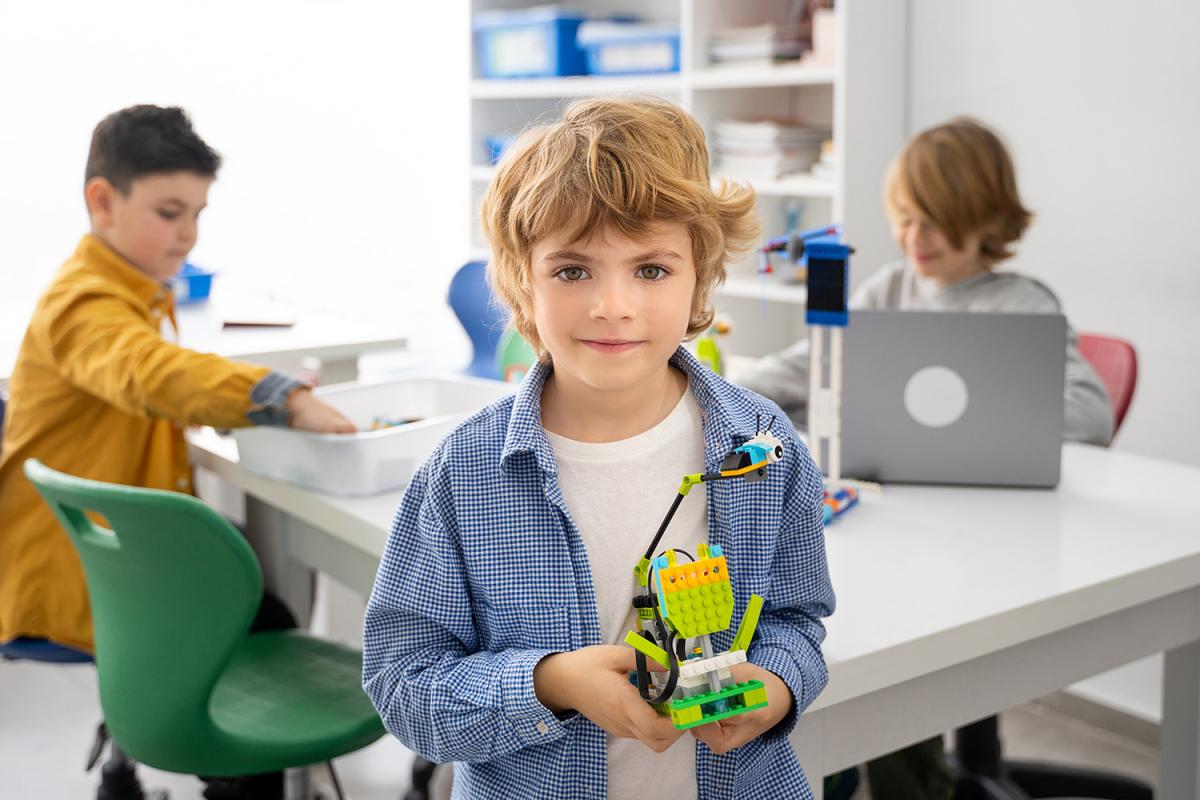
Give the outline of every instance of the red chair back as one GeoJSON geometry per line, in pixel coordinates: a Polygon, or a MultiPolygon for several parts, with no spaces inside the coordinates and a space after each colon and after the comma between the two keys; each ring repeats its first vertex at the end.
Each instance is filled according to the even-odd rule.
{"type": "Polygon", "coordinates": [[[1119,429],[1129,409],[1137,381],[1137,352],[1129,341],[1104,335],[1080,333],[1078,337],[1078,346],[1081,354],[1094,368],[1108,392],[1112,403],[1114,416],[1114,436],[1119,429]]]}

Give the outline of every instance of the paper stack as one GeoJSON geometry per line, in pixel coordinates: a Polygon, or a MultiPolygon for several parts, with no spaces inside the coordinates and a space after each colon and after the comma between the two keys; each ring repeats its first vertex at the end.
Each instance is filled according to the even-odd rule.
{"type": "Polygon", "coordinates": [[[752,62],[767,63],[800,58],[811,46],[810,25],[769,23],[748,27],[730,28],[715,32],[709,39],[709,60],[714,63],[747,63],[752,62]]]}
{"type": "Polygon", "coordinates": [[[820,155],[816,163],[812,165],[810,172],[813,177],[828,178],[832,179],[835,175],[837,170],[837,158],[835,145],[833,139],[827,139],[821,142],[820,151],[820,155]]]}
{"type": "Polygon", "coordinates": [[[808,126],[797,120],[767,119],[741,119],[725,118],[717,121],[714,128],[715,172],[729,177],[774,179],[788,174],[807,171],[819,159],[822,143],[832,135],[829,129],[808,126]]]}

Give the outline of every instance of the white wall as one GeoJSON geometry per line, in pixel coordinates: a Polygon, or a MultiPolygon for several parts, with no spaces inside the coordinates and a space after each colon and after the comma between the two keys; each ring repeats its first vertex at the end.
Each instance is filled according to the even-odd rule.
{"type": "Polygon", "coordinates": [[[403,319],[419,343],[462,336],[442,300],[449,277],[466,254],[462,218],[467,202],[466,153],[467,9],[462,3],[397,3],[381,0],[222,0],[200,3],[179,0],[39,3],[0,0],[0,301],[35,297],[86,229],[81,181],[92,128],[107,112],[138,102],[183,105],[191,114],[197,131],[224,156],[225,164],[211,193],[192,260],[220,272],[216,284],[267,290],[300,304],[403,319]]]}
{"type": "MultiPolygon", "coordinates": [[[[1159,0],[1134,4],[1109,0],[1006,1],[913,0],[910,33],[910,126],[915,131],[959,113],[973,114],[998,129],[1012,146],[1024,200],[1038,215],[1011,267],[1041,278],[1055,289],[1076,329],[1116,334],[1134,341],[1139,353],[1139,384],[1116,448],[1200,465],[1200,238],[1197,221],[1200,189],[1200,47],[1200,4],[1190,0],[1159,0]]],[[[1079,686],[1077,690],[1147,718],[1157,719],[1161,693],[1160,659],[1149,659],[1079,686]]],[[[1128,490],[1153,496],[1154,486],[1130,486],[1128,490]]]]}
{"type": "Polygon", "coordinates": [[[910,122],[914,131],[960,113],[974,114],[998,129],[1012,146],[1024,198],[1038,215],[1012,267],[1044,279],[1057,291],[1076,329],[1110,333],[1133,340],[1139,351],[1139,382],[1131,411],[1116,442],[1117,448],[1200,465],[1200,326],[1200,246],[1196,218],[1200,188],[1200,47],[1200,5],[1192,0],[1162,0],[1133,4],[1111,0],[1010,0],[1001,3],[954,0],[912,0],[910,122]]]}

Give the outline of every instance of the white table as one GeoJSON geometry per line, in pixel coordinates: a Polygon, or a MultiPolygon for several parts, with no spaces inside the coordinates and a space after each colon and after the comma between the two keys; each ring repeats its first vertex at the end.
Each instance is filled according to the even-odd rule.
{"type": "MultiPolygon", "coordinates": [[[[227,315],[221,305],[215,301],[181,306],[176,310],[181,345],[203,352],[213,352],[230,358],[262,364],[294,373],[303,358],[319,358],[321,382],[327,384],[354,380],[357,376],[357,358],[367,353],[404,350],[408,342],[403,331],[393,320],[365,321],[355,318],[351,313],[341,314],[326,312],[298,311],[291,315],[295,322],[289,327],[223,327],[227,315]]],[[[6,389],[33,305],[0,305],[0,390],[6,389]]],[[[237,317],[254,316],[252,308],[249,314],[233,313],[237,317]]]]}
{"type": "MultiPolygon", "coordinates": [[[[810,775],[824,775],[1010,707],[1155,652],[1166,651],[1159,797],[1165,800],[1196,800],[1200,791],[1200,469],[1082,445],[1064,447],[1063,484],[1055,491],[890,486],[830,526],[826,541],[839,608],[829,620],[825,653],[830,666],[830,684],[805,714],[791,739],[810,775]]],[[[236,446],[207,432],[193,440],[193,459],[246,492],[260,519],[277,534],[277,558],[327,573],[364,594],[369,592],[400,492],[369,498],[332,498],[246,475],[237,465],[236,446]]]]}

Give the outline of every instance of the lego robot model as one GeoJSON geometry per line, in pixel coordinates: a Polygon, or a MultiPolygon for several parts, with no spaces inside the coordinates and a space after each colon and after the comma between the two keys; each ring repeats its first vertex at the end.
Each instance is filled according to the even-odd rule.
{"type": "Polygon", "coordinates": [[[728,651],[713,654],[710,635],[730,628],[735,603],[725,556],[721,546],[700,544],[696,559],[682,550],[669,548],[655,558],[653,554],[685,495],[697,484],[732,479],[755,481],[764,479],[768,465],[780,460],[785,453],[780,440],[770,433],[768,428],[729,453],[718,472],[684,476],[678,493],[645,554],[633,570],[642,592],[633,599],[641,630],[629,632],[624,641],[636,649],[636,682],[640,695],[661,714],[670,716],[677,729],[688,729],[767,706],[766,688],[758,679],[740,683],[733,680],[729,667],[747,661],[746,652],[753,637],[764,599],[753,594],[728,651]],[[659,663],[665,672],[651,672],[647,667],[647,658],[659,663]]]}

